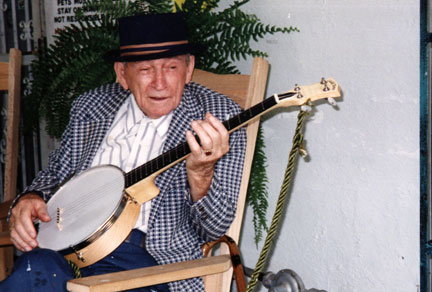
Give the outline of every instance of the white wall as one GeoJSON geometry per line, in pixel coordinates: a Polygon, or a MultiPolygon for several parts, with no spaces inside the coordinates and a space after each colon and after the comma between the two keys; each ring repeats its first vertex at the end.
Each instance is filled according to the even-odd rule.
{"type": "MultiPolygon", "coordinates": [[[[263,22],[283,26],[297,26],[302,32],[287,35],[279,34],[267,37],[256,46],[269,53],[271,68],[267,96],[288,90],[296,83],[307,84],[318,82],[322,76],[335,78],[342,87],[343,97],[338,104],[340,110],[334,110],[329,104],[321,103],[316,106],[314,115],[307,122],[305,136],[311,160],[307,162],[301,160],[298,166],[291,199],[286,209],[281,229],[266,270],[276,272],[287,267],[297,272],[308,288],[314,287],[332,292],[413,292],[418,291],[419,279],[419,1],[383,0],[290,0],[252,0],[243,10],[257,15],[263,22]]],[[[270,196],[268,218],[270,222],[282,181],[298,111],[286,110],[265,116],[263,124],[265,134],[270,196]]],[[[253,241],[252,211],[248,209],[241,241],[241,247],[244,263],[248,267],[254,268],[262,244],[257,249],[253,241]]],[[[243,72],[248,72],[250,63],[238,62],[243,72]]]]}

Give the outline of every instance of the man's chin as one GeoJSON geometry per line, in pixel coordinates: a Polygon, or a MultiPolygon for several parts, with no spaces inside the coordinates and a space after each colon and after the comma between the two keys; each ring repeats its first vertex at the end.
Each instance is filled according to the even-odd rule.
{"type": "Polygon", "coordinates": [[[145,111],[145,113],[149,118],[153,119],[157,119],[170,113],[173,110],[170,108],[165,108],[161,105],[160,107],[156,106],[150,111],[146,113],[145,111]]]}

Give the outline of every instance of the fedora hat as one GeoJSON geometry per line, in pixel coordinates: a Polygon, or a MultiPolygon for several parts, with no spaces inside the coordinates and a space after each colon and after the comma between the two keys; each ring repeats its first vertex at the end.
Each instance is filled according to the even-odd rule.
{"type": "Polygon", "coordinates": [[[119,18],[119,36],[120,40],[118,49],[105,54],[105,59],[117,62],[122,62],[150,60],[175,56],[190,53],[194,53],[202,49],[200,46],[189,42],[187,38],[186,28],[184,18],[182,13],[166,13],[164,14],[144,14],[119,18]]]}

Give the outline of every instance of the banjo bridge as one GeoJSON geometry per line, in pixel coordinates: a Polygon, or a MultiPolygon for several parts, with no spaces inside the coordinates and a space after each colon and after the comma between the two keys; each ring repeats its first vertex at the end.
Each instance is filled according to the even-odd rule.
{"type": "Polygon", "coordinates": [[[63,229],[63,227],[61,223],[63,220],[62,216],[61,215],[63,214],[64,210],[63,208],[57,207],[56,216],[56,224],[59,231],[62,231],[63,229]]]}

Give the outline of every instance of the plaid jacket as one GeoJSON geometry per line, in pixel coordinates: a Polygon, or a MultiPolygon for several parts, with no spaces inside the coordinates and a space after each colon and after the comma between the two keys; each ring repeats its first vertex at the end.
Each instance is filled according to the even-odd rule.
{"type": "MultiPolygon", "coordinates": [[[[230,135],[230,151],[217,162],[214,176],[209,193],[197,202],[193,203],[190,199],[184,160],[156,177],[156,184],[162,192],[153,200],[146,241],[146,248],[159,264],[164,264],[194,259],[202,257],[201,247],[204,242],[214,240],[226,233],[235,215],[238,191],[240,186],[246,139],[245,129],[240,129],[230,135]]],[[[75,100],[71,110],[70,121],[61,139],[61,146],[50,155],[47,169],[40,172],[34,181],[17,198],[30,191],[37,191],[47,201],[52,195],[53,190],[67,178],[88,168],[106,133],[109,129],[119,108],[130,93],[116,83],[100,87],[81,96],[75,100]]],[[[204,118],[205,112],[210,112],[222,121],[239,113],[240,109],[234,102],[222,95],[192,82],[185,87],[181,103],[174,113],[164,148],[164,152],[185,141],[185,131],[190,128],[191,121],[204,118]]],[[[171,291],[204,291],[201,278],[187,280],[169,283],[171,291]]]]}

